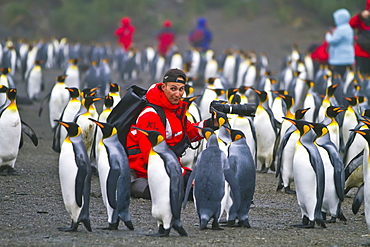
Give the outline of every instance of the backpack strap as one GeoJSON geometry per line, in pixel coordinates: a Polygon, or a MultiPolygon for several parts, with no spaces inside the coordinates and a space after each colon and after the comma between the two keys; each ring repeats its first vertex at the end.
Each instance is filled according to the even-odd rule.
{"type": "Polygon", "coordinates": [[[160,118],[166,130],[166,116],[163,109],[161,109],[163,108],[159,106],[154,104],[148,103],[147,102],[147,106],[150,106],[151,107],[156,111],[160,118]]]}

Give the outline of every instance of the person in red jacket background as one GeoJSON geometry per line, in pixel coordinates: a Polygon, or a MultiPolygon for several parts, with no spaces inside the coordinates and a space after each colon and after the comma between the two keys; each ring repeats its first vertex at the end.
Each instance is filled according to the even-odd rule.
{"type": "Polygon", "coordinates": [[[121,20],[121,26],[115,30],[115,35],[118,36],[118,41],[123,47],[125,51],[129,50],[131,46],[133,39],[133,35],[135,31],[135,29],[133,25],[131,23],[131,19],[128,17],[123,17],[121,20]]]}
{"type": "Polygon", "coordinates": [[[167,53],[171,46],[174,44],[175,40],[175,32],[172,27],[172,24],[170,20],[165,20],[163,23],[163,27],[159,32],[157,35],[158,46],[157,51],[158,49],[158,54],[162,56],[166,56],[167,53]]]}
{"type": "Polygon", "coordinates": [[[356,44],[355,45],[356,70],[359,70],[361,73],[370,75],[370,10],[370,0],[366,0],[366,9],[355,15],[350,19],[349,23],[354,30],[357,30],[357,34],[355,37],[356,44]]]}
{"type": "MultiPolygon", "coordinates": [[[[186,144],[190,142],[194,142],[203,139],[203,137],[199,129],[193,126],[206,127],[210,127],[214,129],[218,129],[218,123],[214,124],[213,117],[194,124],[189,121],[185,115],[187,108],[187,103],[181,100],[184,93],[187,78],[184,72],[179,69],[171,69],[164,74],[163,82],[153,84],[146,93],[146,98],[148,102],[162,108],[166,118],[165,126],[159,115],[153,107],[149,106],[144,108],[137,118],[136,123],[131,126],[130,131],[127,136],[126,146],[128,155],[129,163],[132,173],[131,192],[133,196],[150,199],[150,194],[147,179],[147,166],[151,147],[151,143],[145,135],[131,127],[135,127],[146,130],[154,130],[161,133],[169,147],[172,149],[179,159],[188,146],[186,144]]],[[[190,176],[191,169],[183,166],[184,181],[190,176]]]]}

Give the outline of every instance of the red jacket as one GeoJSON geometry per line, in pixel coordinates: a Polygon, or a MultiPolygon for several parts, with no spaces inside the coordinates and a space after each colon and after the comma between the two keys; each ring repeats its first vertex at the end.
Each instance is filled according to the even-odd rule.
{"type": "MultiPolygon", "coordinates": [[[[366,30],[370,31],[370,26],[366,26],[364,22],[361,18],[359,13],[351,18],[349,22],[350,26],[355,30],[366,30]]],[[[361,57],[370,58],[370,53],[364,50],[356,43],[355,46],[355,56],[361,57]]],[[[369,3],[368,2],[366,7],[368,8],[369,3]]],[[[357,37],[355,35],[355,41],[357,37]]]]}
{"type": "MultiPolygon", "coordinates": [[[[173,146],[178,143],[184,136],[182,121],[175,115],[181,113],[183,107],[187,107],[187,103],[180,101],[180,103],[176,105],[170,103],[161,88],[160,89],[162,83],[155,83],[148,91],[146,95],[148,102],[162,107],[166,116],[166,130],[159,116],[152,107],[148,106],[140,113],[134,126],[146,130],[155,130],[161,133],[165,138],[167,144],[173,146]]],[[[138,177],[147,177],[147,168],[149,153],[151,148],[151,144],[145,135],[138,131],[131,128],[131,129],[127,136],[127,142],[126,144],[128,151],[140,149],[140,153],[129,155],[130,168],[133,169],[138,177]]],[[[193,126],[196,125],[204,128],[204,120],[193,125],[184,115],[186,124],[185,131],[191,141],[197,141],[203,138],[198,129],[193,126]]]]}
{"type": "Polygon", "coordinates": [[[172,24],[169,20],[167,20],[163,23],[163,27],[159,32],[157,36],[158,44],[158,53],[163,56],[165,56],[169,48],[174,44],[175,40],[175,33],[173,29],[171,28],[172,24]]]}
{"type": "Polygon", "coordinates": [[[116,29],[115,34],[117,37],[118,35],[118,42],[122,44],[125,50],[128,50],[130,47],[132,43],[133,37],[133,33],[135,32],[135,28],[132,26],[130,22],[131,22],[129,17],[123,17],[121,21],[122,26],[116,29]]]}
{"type": "Polygon", "coordinates": [[[315,61],[321,64],[327,64],[329,55],[327,50],[328,48],[328,44],[325,40],[321,45],[316,48],[311,54],[311,58],[315,61]]]}

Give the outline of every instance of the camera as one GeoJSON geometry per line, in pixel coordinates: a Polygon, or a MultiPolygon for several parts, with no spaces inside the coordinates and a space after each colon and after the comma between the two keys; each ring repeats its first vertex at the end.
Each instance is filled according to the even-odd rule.
{"type": "Polygon", "coordinates": [[[216,110],[224,113],[237,114],[241,116],[248,116],[253,117],[255,116],[256,108],[256,104],[252,103],[234,104],[230,104],[226,101],[215,100],[211,102],[210,107],[210,112],[215,109],[216,110]]]}

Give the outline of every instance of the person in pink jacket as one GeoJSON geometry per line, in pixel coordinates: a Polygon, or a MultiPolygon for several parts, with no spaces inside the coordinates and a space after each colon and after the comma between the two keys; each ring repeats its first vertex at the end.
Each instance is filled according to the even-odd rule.
{"type": "Polygon", "coordinates": [[[131,19],[128,17],[123,17],[121,20],[121,25],[120,27],[116,29],[115,34],[118,38],[118,42],[122,45],[125,51],[129,50],[132,44],[133,39],[133,35],[135,31],[135,27],[131,24],[131,19]]]}
{"type": "Polygon", "coordinates": [[[366,0],[366,9],[355,15],[350,19],[349,23],[354,30],[357,31],[357,35],[355,37],[355,43],[356,41],[355,47],[356,69],[358,70],[363,74],[370,74],[370,10],[370,0],[366,0]]]}

